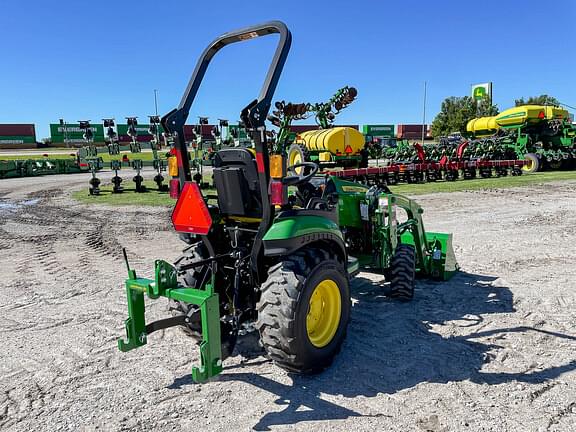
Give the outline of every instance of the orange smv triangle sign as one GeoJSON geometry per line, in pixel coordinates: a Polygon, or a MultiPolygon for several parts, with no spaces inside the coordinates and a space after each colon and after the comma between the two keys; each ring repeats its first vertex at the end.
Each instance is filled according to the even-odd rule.
{"type": "Polygon", "coordinates": [[[182,232],[203,235],[208,234],[212,224],[212,219],[205,201],[196,182],[185,182],[184,186],[174,209],[171,217],[174,228],[178,232],[182,232]]]}

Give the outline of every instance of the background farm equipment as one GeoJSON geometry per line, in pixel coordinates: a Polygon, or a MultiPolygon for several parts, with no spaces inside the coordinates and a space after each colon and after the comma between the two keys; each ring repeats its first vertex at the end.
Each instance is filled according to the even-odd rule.
{"type": "Polygon", "coordinates": [[[347,86],[340,89],[326,102],[312,104],[308,103],[297,104],[280,101],[275,104],[276,109],[269,118],[272,124],[279,128],[274,148],[286,147],[289,164],[294,165],[301,162],[312,161],[324,166],[368,166],[368,153],[364,148],[364,136],[354,128],[348,127],[334,127],[333,123],[337,114],[353,102],[357,95],[357,89],[347,86]],[[293,121],[307,119],[311,114],[315,116],[318,129],[299,133],[293,138],[290,128],[293,121]]]}
{"type": "Polygon", "coordinates": [[[138,124],[137,117],[126,117],[127,121],[125,133],[130,138],[130,142],[122,145],[119,141],[117,126],[113,118],[103,119],[104,140],[106,145],[98,147],[92,141],[92,127],[89,122],[81,122],[81,127],[91,132],[85,132],[85,141],[87,145],[79,149],[77,153],[77,158],[81,166],[85,165],[92,175],[90,182],[90,193],[96,195],[100,193],[100,181],[96,176],[96,172],[104,168],[103,155],[107,153],[107,159],[109,163],[109,167],[115,174],[111,180],[113,187],[112,193],[120,193],[124,191],[122,184],[123,180],[119,174],[123,166],[134,170],[135,174],[132,179],[135,184],[136,193],[146,191],[142,171],[145,166],[152,166],[155,171],[154,181],[159,191],[167,191],[168,187],[164,182],[163,172],[167,169],[165,158],[161,157],[161,147],[160,120],[158,116],[149,116],[150,123],[144,131],[151,141],[142,142],[140,133],[142,129],[138,124]],[[152,158],[143,156],[142,149],[148,147],[152,154],[152,158]]]}
{"type": "Polygon", "coordinates": [[[253,143],[250,138],[249,134],[247,133],[245,125],[240,121],[235,125],[228,125],[228,131],[230,135],[230,145],[237,147],[248,148],[253,147],[253,143]]]}
{"type": "MultiPolygon", "coordinates": [[[[224,119],[219,119],[217,125],[209,125],[209,117],[199,117],[199,121],[194,127],[194,136],[191,144],[194,149],[194,153],[191,157],[192,163],[196,166],[212,166],[214,155],[218,150],[235,145],[228,120],[224,119]]],[[[238,128],[234,129],[238,132],[238,128]]]]}
{"type": "Polygon", "coordinates": [[[336,115],[354,101],[358,93],[355,88],[346,86],[340,89],[326,103],[317,103],[310,106],[310,111],[315,114],[316,121],[320,128],[319,130],[308,131],[297,135],[295,142],[288,151],[288,157],[289,163],[294,164],[299,160],[303,161],[310,160],[325,166],[356,166],[363,167],[368,165],[368,155],[364,148],[365,140],[363,135],[358,131],[349,127],[334,127],[333,125],[336,115]]]}
{"type": "Polygon", "coordinates": [[[486,161],[478,160],[476,161],[447,161],[443,163],[433,162],[412,163],[404,164],[395,163],[385,166],[361,168],[352,168],[326,171],[325,174],[343,179],[353,180],[365,185],[394,185],[400,183],[411,183],[434,182],[439,180],[450,181],[455,181],[459,179],[474,179],[477,172],[484,178],[496,176],[500,177],[510,175],[522,175],[523,160],[506,160],[486,161]]]}
{"type": "MultiPolygon", "coordinates": [[[[382,179],[386,179],[392,184],[397,181],[410,183],[417,182],[442,180],[453,181],[460,178],[469,179],[520,175],[524,172],[534,172],[539,170],[573,166],[576,155],[576,127],[572,124],[568,111],[556,106],[532,105],[523,105],[505,111],[496,116],[472,119],[467,125],[468,133],[463,136],[459,134],[440,138],[437,144],[412,143],[391,138],[382,138],[382,143],[367,136],[366,150],[372,159],[384,159],[386,168],[370,171],[373,178],[378,171],[382,179]],[[381,145],[389,140],[392,145],[381,145]]],[[[347,170],[343,177],[352,178],[354,170],[347,170]]]]}
{"type": "MultiPolygon", "coordinates": [[[[120,154],[120,149],[118,141],[118,136],[115,127],[115,120],[110,118],[108,119],[103,119],[103,125],[106,130],[106,140],[108,151],[110,155],[116,155],[120,154]]],[[[114,171],[115,175],[112,177],[111,181],[113,185],[113,193],[123,193],[123,188],[121,184],[123,180],[118,174],[118,171],[121,170],[121,165],[122,165],[120,160],[115,159],[110,161],[110,169],[114,171]]]]}
{"type": "Polygon", "coordinates": [[[87,164],[81,164],[75,156],[71,155],[70,159],[54,159],[46,157],[39,159],[5,160],[0,160],[0,179],[8,178],[38,176],[41,175],[60,174],[77,173],[86,172],[89,168],[87,164]]]}
{"type": "MultiPolygon", "coordinates": [[[[128,128],[127,132],[131,139],[130,146],[130,151],[134,154],[138,154],[142,152],[141,145],[137,138],[138,134],[136,127],[138,124],[137,117],[126,117],[128,128]]],[[[144,180],[141,174],[141,171],[143,167],[142,159],[133,159],[131,162],[132,169],[136,171],[136,175],[131,179],[135,184],[135,191],[138,193],[146,192],[147,190],[146,186],[143,185],[144,180]]]]}
{"type": "Polygon", "coordinates": [[[192,147],[195,149],[191,159],[193,165],[197,167],[199,176],[201,174],[202,166],[208,166],[212,165],[212,159],[215,152],[217,144],[216,141],[215,128],[209,126],[209,117],[199,117],[198,122],[194,127],[194,138],[192,142],[192,147]]]}
{"type": "Polygon", "coordinates": [[[576,127],[572,123],[568,112],[560,107],[556,106],[536,105],[522,105],[504,111],[496,116],[476,118],[469,121],[467,125],[467,132],[472,139],[469,144],[470,152],[484,158],[496,160],[514,157],[518,159],[526,159],[525,170],[531,173],[545,168],[557,169],[563,166],[573,165],[576,155],[576,127]]]}
{"type": "Polygon", "coordinates": [[[112,177],[111,181],[113,185],[113,193],[121,193],[123,192],[123,188],[121,184],[123,180],[118,174],[118,171],[121,170],[121,162],[118,160],[112,160],[110,163],[110,168],[114,171],[115,175],[112,177]]]}
{"type": "Polygon", "coordinates": [[[485,178],[495,176],[500,177],[508,175],[521,175],[525,161],[516,159],[514,154],[501,153],[498,158],[489,158],[494,154],[493,144],[467,141],[461,137],[451,137],[450,139],[442,138],[438,144],[427,143],[423,145],[417,142],[411,143],[406,140],[393,140],[394,145],[387,147],[382,147],[372,150],[374,154],[383,159],[384,165],[371,166],[364,169],[347,169],[336,171],[328,171],[328,174],[336,175],[341,178],[354,179],[371,184],[387,184],[432,182],[441,180],[448,181],[455,181],[459,179],[469,180],[479,177],[485,178]]]}
{"type": "Polygon", "coordinates": [[[200,366],[192,369],[193,380],[203,381],[221,372],[223,359],[231,355],[240,331],[258,330],[261,342],[269,357],[286,370],[301,373],[319,372],[329,366],[339,350],[345,337],[351,309],[349,281],[362,267],[385,274],[390,283],[390,295],[405,301],[413,298],[415,273],[441,280],[449,279],[457,269],[450,234],[426,233],[421,216],[424,211],[412,200],[393,194],[384,186],[367,186],[324,175],[316,176],[319,164],[308,160],[290,166],[287,144],[270,151],[265,124],[271,101],[291,44],[291,34],[282,22],[272,22],[228,33],[215,40],[201,56],[179,107],[163,117],[162,124],[173,139],[181,191],[172,215],[174,228],[188,245],[174,265],[161,260],[156,261],[154,279],[139,278],[127,263],[129,278],[125,281],[129,316],[125,323],[127,338],[118,340],[119,350],[126,351],[145,345],[151,332],[180,325],[188,335],[200,342],[200,366]],[[254,149],[230,148],[217,151],[214,156],[214,185],[218,195],[205,198],[193,178],[183,128],[210,60],[223,46],[275,33],[279,34],[278,45],[260,95],[242,110],[241,118],[254,144],[254,149]],[[154,299],[165,296],[168,300],[173,317],[146,324],[144,296],[154,299]],[[289,187],[298,191],[289,196],[289,187]]]}
{"type": "Polygon", "coordinates": [[[89,181],[89,195],[100,195],[100,187],[101,181],[97,176],[98,171],[103,168],[103,162],[102,158],[98,156],[98,151],[93,142],[94,136],[92,128],[89,120],[79,121],[79,127],[83,132],[83,139],[88,146],[84,147],[83,159],[87,164],[91,174],[91,177],[89,181]]]}
{"type": "Polygon", "coordinates": [[[141,174],[141,171],[143,167],[141,159],[136,159],[131,162],[132,168],[136,171],[136,175],[132,178],[132,180],[135,184],[135,191],[139,193],[146,192],[147,190],[146,186],[143,184],[144,180],[144,179],[141,174]]]}
{"type": "Polygon", "coordinates": [[[161,148],[160,136],[159,131],[160,117],[156,115],[151,115],[149,118],[149,133],[154,138],[150,142],[150,147],[153,154],[153,166],[156,171],[153,181],[156,183],[158,191],[168,191],[168,185],[164,185],[164,176],[161,174],[166,171],[166,165],[165,160],[160,158],[158,152],[161,148]]]}

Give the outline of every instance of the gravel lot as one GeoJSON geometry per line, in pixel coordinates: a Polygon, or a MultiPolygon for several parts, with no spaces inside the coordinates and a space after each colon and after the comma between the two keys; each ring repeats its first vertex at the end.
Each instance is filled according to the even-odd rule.
{"type": "MultiPolygon", "coordinates": [[[[552,183],[526,188],[419,196],[428,230],[453,232],[456,252],[462,271],[448,283],[418,282],[415,301],[403,305],[385,298],[379,278],[363,273],[353,283],[354,306],[347,339],[332,368],[319,376],[305,377],[290,375],[264,359],[250,336],[241,341],[238,355],[226,360],[223,375],[204,385],[192,384],[189,375],[191,362],[197,362],[197,348],[175,328],[152,335],[147,346],[123,355],[116,349],[116,339],[122,335],[126,309],[123,281],[126,276],[120,248],[126,247],[133,267],[150,275],[154,258],[175,259],[182,246],[172,231],[167,209],[87,207],[70,200],[67,190],[88,183],[86,174],[0,181],[0,429],[8,431],[176,430],[439,431],[573,431],[576,423],[576,265],[576,182],[552,183]]],[[[150,302],[149,320],[166,316],[165,301],[150,302]]]]}

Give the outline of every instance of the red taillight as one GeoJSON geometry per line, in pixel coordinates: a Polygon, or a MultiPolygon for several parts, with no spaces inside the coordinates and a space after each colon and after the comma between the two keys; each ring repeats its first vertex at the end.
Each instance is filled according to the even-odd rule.
{"type": "Polygon", "coordinates": [[[196,182],[185,182],[184,186],[172,214],[172,222],[176,231],[204,235],[208,234],[212,223],[212,219],[205,201],[196,182]]]}
{"type": "Polygon", "coordinates": [[[171,179],[169,182],[169,192],[170,198],[177,199],[178,199],[179,195],[180,195],[179,186],[179,180],[180,179],[176,178],[175,179],[171,179]]]}
{"type": "Polygon", "coordinates": [[[270,183],[270,197],[272,205],[285,205],[284,194],[285,196],[284,186],[281,181],[272,180],[270,183]]]}
{"type": "Polygon", "coordinates": [[[258,173],[264,173],[265,171],[264,161],[263,154],[257,152],[256,154],[256,158],[258,173]]]}

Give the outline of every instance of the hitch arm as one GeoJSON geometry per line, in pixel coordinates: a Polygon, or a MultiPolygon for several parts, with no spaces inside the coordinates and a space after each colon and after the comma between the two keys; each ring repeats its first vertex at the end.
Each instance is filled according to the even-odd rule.
{"type": "Polygon", "coordinates": [[[176,279],[176,269],[166,261],[156,260],[155,279],[138,278],[134,270],[129,271],[129,277],[126,281],[126,291],[129,317],[125,320],[126,340],[118,338],[118,347],[123,353],[147,344],[147,336],[154,331],[184,324],[185,315],[157,321],[146,325],[144,295],[156,300],[160,296],[196,305],[200,307],[202,325],[202,341],[200,345],[200,367],[192,367],[192,377],[195,382],[203,382],[212,377],[219,374],[222,370],[219,299],[218,294],[214,292],[213,282],[207,283],[203,289],[188,288],[179,286],[176,279]]]}

